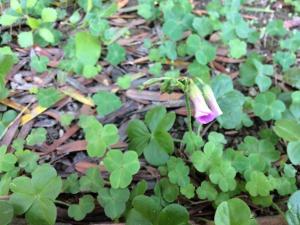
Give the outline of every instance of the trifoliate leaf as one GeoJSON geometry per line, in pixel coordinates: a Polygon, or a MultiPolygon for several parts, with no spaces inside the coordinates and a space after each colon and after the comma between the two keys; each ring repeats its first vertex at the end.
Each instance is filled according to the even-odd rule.
{"type": "Polygon", "coordinates": [[[209,199],[207,200],[211,201],[215,200],[218,194],[218,193],[214,185],[207,181],[203,181],[200,187],[198,187],[196,191],[199,198],[204,200],[205,199],[209,199]]]}
{"type": "Polygon", "coordinates": [[[261,172],[257,171],[252,171],[250,179],[246,184],[245,188],[250,194],[250,195],[255,197],[258,196],[267,196],[269,195],[271,190],[272,190],[272,186],[270,182],[266,176],[261,172]]]}
{"type": "Polygon", "coordinates": [[[26,141],[28,145],[32,145],[41,144],[45,142],[46,140],[47,130],[44,128],[35,128],[37,129],[32,129],[31,133],[27,136],[26,141]]]}
{"type": "Polygon", "coordinates": [[[97,112],[102,116],[106,116],[106,115],[115,111],[121,107],[122,103],[119,97],[117,96],[113,93],[106,91],[101,91],[93,95],[93,100],[94,102],[97,106],[97,112]]]}
{"type": "Polygon", "coordinates": [[[3,146],[0,147],[0,172],[8,172],[13,169],[14,169],[15,165],[16,161],[17,163],[17,158],[11,153],[6,153],[7,149],[7,147],[3,145],[3,146]]]}
{"type": "Polygon", "coordinates": [[[116,43],[115,43],[108,46],[108,53],[106,59],[109,63],[116,66],[117,65],[125,60],[126,56],[126,50],[118,44],[116,43]]]}
{"type": "Polygon", "coordinates": [[[84,176],[81,177],[79,181],[80,185],[80,190],[86,192],[90,191],[91,192],[97,193],[103,186],[103,180],[100,173],[99,168],[95,167],[95,168],[88,168],[84,176]]]}
{"type": "Polygon", "coordinates": [[[52,87],[48,87],[50,88],[43,88],[38,90],[37,95],[38,102],[40,106],[47,108],[51,106],[61,99],[62,95],[59,91],[52,87]]]}
{"type": "Polygon", "coordinates": [[[168,176],[170,180],[171,183],[176,184],[177,184],[181,187],[183,187],[189,184],[190,180],[189,175],[189,167],[185,165],[184,161],[182,159],[174,157],[170,157],[170,158],[167,163],[168,171],[168,176]]]}
{"type": "Polygon", "coordinates": [[[253,108],[255,115],[259,116],[262,120],[267,121],[272,119],[276,120],[281,119],[282,115],[286,108],[284,103],[281,101],[276,99],[276,95],[274,93],[270,92],[264,92],[256,96],[254,103],[253,108]]]}
{"type": "Polygon", "coordinates": [[[32,173],[32,177],[31,179],[27,177],[23,176],[18,177],[13,180],[10,186],[10,188],[13,193],[11,196],[10,201],[14,208],[15,214],[18,215],[25,213],[25,217],[29,224],[35,225],[46,224],[53,225],[56,220],[56,208],[54,202],[57,197],[61,192],[62,184],[61,178],[57,175],[56,170],[51,166],[45,163],[44,165],[37,167],[35,171],[32,173]]]}
{"type": "Polygon", "coordinates": [[[140,168],[140,164],[139,162],[137,153],[134,151],[127,151],[123,153],[119,150],[112,150],[108,152],[103,161],[105,167],[110,173],[110,181],[112,188],[124,188],[128,186],[130,184],[132,180],[132,176],[138,172],[140,168]]]}
{"type": "Polygon", "coordinates": [[[74,218],[74,220],[79,221],[83,220],[87,214],[93,211],[95,207],[94,200],[94,198],[90,195],[85,195],[79,199],[79,204],[73,204],[69,206],[68,211],[68,216],[72,218],[74,218]]]}
{"type": "Polygon", "coordinates": [[[104,208],[105,214],[107,216],[113,220],[121,217],[121,216],[125,210],[126,206],[126,202],[128,201],[130,193],[128,189],[111,189],[103,188],[99,190],[97,199],[101,206],[104,208]]]}

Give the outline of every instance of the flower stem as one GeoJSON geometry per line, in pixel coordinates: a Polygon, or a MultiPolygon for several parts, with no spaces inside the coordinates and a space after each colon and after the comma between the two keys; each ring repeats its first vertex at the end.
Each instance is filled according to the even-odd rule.
{"type": "Polygon", "coordinates": [[[186,92],[185,95],[185,99],[187,114],[187,124],[189,132],[193,132],[192,125],[192,113],[190,101],[189,96],[186,92]]]}

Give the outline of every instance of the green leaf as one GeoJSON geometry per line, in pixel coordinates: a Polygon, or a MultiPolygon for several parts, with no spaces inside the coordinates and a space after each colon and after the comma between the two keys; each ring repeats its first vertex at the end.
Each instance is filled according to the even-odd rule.
{"type": "Polygon", "coordinates": [[[159,106],[154,108],[147,112],[145,119],[147,126],[141,121],[137,120],[130,121],[127,132],[130,141],[129,148],[136,150],[140,154],[143,152],[146,159],[150,164],[155,165],[162,165],[168,160],[169,156],[174,150],[174,144],[172,136],[167,132],[172,126],[175,120],[175,113],[167,113],[165,108],[159,106]],[[151,132],[150,134],[149,129],[151,132]]]}
{"type": "Polygon", "coordinates": [[[131,209],[128,215],[126,222],[126,224],[131,225],[138,225],[142,224],[145,225],[149,225],[156,224],[159,213],[161,208],[159,203],[153,199],[147,196],[142,195],[138,195],[140,196],[135,197],[132,204],[133,205],[133,209],[131,209]]]}
{"type": "Polygon", "coordinates": [[[67,113],[63,113],[60,118],[61,125],[65,127],[68,127],[72,122],[75,118],[73,114],[67,113]]]}
{"type": "Polygon", "coordinates": [[[75,37],[75,49],[76,57],[79,61],[81,63],[84,65],[95,65],[97,62],[100,56],[101,52],[101,46],[97,38],[91,35],[90,33],[86,32],[78,32],[75,37]]]}
{"type": "Polygon", "coordinates": [[[104,207],[105,215],[112,219],[112,220],[120,218],[123,213],[125,210],[126,206],[126,202],[128,201],[130,193],[128,189],[111,189],[103,188],[99,190],[97,199],[101,206],[104,207]]]}
{"type": "Polygon", "coordinates": [[[117,81],[117,85],[121,88],[123,89],[127,89],[130,88],[132,80],[132,79],[131,75],[128,74],[123,76],[118,77],[117,81]]]}
{"type": "Polygon", "coordinates": [[[171,204],[166,207],[160,212],[158,221],[158,225],[187,225],[188,223],[189,218],[189,214],[186,208],[178,204],[171,204]]]}
{"type": "Polygon", "coordinates": [[[289,69],[284,73],[283,80],[293,87],[300,89],[300,69],[297,67],[293,67],[289,69]]]}
{"type": "Polygon", "coordinates": [[[266,29],[266,33],[272,36],[284,36],[287,32],[287,31],[284,27],[284,22],[281,20],[276,19],[271,21],[270,21],[267,26],[266,29]]]}
{"type": "Polygon", "coordinates": [[[15,156],[17,157],[18,161],[19,168],[21,168],[25,170],[26,172],[30,173],[34,170],[35,170],[37,166],[37,162],[39,158],[39,155],[36,153],[29,150],[19,150],[15,152],[15,156]]]}
{"type": "Polygon", "coordinates": [[[217,190],[215,189],[214,185],[207,181],[203,181],[200,187],[198,187],[196,191],[199,198],[204,200],[205,199],[209,199],[207,200],[212,201],[216,199],[218,194],[217,190]]]}
{"type": "Polygon", "coordinates": [[[185,165],[184,161],[182,159],[171,156],[167,163],[168,171],[168,176],[170,180],[170,182],[174,184],[178,184],[181,187],[183,187],[189,184],[190,180],[189,175],[189,167],[185,165]]]}
{"type": "Polygon", "coordinates": [[[288,201],[288,210],[286,213],[286,218],[288,222],[289,225],[296,225],[300,223],[300,191],[296,191],[296,192],[292,194],[288,201]]]}
{"type": "Polygon", "coordinates": [[[93,95],[93,100],[97,107],[97,111],[99,115],[104,116],[108,115],[108,114],[113,112],[119,109],[122,105],[122,103],[119,97],[115,95],[115,94],[108,91],[101,91],[93,95]]]}
{"type": "Polygon", "coordinates": [[[85,195],[79,199],[79,204],[73,204],[69,206],[68,211],[68,216],[72,218],[74,218],[74,220],[79,221],[83,220],[87,214],[92,212],[94,209],[95,208],[94,199],[91,195],[85,195]]]}
{"type": "Polygon", "coordinates": [[[195,54],[195,57],[198,63],[202,64],[200,65],[205,65],[214,60],[216,56],[216,49],[213,45],[206,41],[202,41],[202,42],[199,47],[199,48],[195,54]]]}
{"type": "Polygon", "coordinates": [[[2,14],[0,18],[0,24],[3,26],[10,26],[15,23],[18,19],[18,17],[16,16],[11,15],[7,14],[2,14]]]}
{"type": "Polygon", "coordinates": [[[44,143],[46,140],[47,130],[44,128],[34,128],[36,129],[32,129],[31,133],[27,136],[26,141],[27,144],[30,145],[35,145],[44,143]]]}
{"type": "Polygon", "coordinates": [[[258,196],[269,196],[270,192],[272,189],[272,185],[271,185],[269,180],[268,179],[262,172],[256,171],[252,171],[251,174],[250,180],[247,182],[245,187],[246,189],[250,194],[250,195],[255,197],[258,196]]]}
{"type": "Polygon", "coordinates": [[[140,168],[140,164],[139,162],[137,153],[134,151],[127,151],[123,154],[120,150],[112,150],[107,153],[107,154],[103,161],[105,167],[110,173],[110,182],[112,187],[116,189],[119,188],[124,188],[126,187],[130,184],[132,180],[132,176],[138,172],[140,168]]]}
{"type": "Polygon", "coordinates": [[[281,119],[282,115],[286,108],[284,103],[281,101],[276,99],[276,95],[274,93],[270,92],[264,92],[256,96],[253,106],[253,108],[255,115],[259,116],[262,120],[267,121],[272,119],[276,120],[281,119]]]}
{"type": "Polygon", "coordinates": [[[126,58],[126,50],[118,44],[116,43],[114,43],[108,46],[108,53],[106,59],[109,63],[116,66],[117,65],[124,61],[126,58]]]}
{"type": "Polygon", "coordinates": [[[21,46],[19,47],[26,48],[31,47],[33,44],[33,34],[30,30],[30,32],[22,32],[18,34],[18,44],[21,46]]]}
{"type": "Polygon", "coordinates": [[[218,225],[245,225],[256,224],[254,219],[252,219],[251,211],[245,202],[237,198],[234,198],[227,201],[222,202],[217,208],[214,219],[215,224],[218,225]]]}
{"type": "Polygon", "coordinates": [[[40,28],[38,31],[40,36],[46,41],[50,43],[54,43],[55,39],[53,32],[50,29],[46,28],[40,28]]]}
{"type": "Polygon", "coordinates": [[[204,37],[213,32],[213,28],[211,20],[207,17],[205,16],[201,16],[203,17],[195,17],[193,21],[193,27],[197,32],[200,36],[204,37]]]}
{"type": "Polygon", "coordinates": [[[182,36],[184,31],[182,26],[178,24],[178,22],[174,20],[167,20],[163,25],[162,29],[165,35],[167,35],[171,40],[175,41],[179,40],[182,36]]]}
{"type": "Polygon", "coordinates": [[[43,73],[43,72],[47,71],[47,66],[49,62],[49,61],[48,57],[44,56],[38,57],[40,56],[33,56],[32,58],[31,56],[30,67],[33,69],[37,72],[39,73],[43,73]]]}
{"type": "Polygon", "coordinates": [[[288,70],[291,66],[295,64],[296,60],[296,56],[293,52],[289,52],[277,51],[273,58],[274,58],[275,62],[279,64],[282,68],[284,72],[288,70]]]}
{"type": "Polygon", "coordinates": [[[57,11],[55,9],[51,8],[43,8],[42,13],[41,11],[41,15],[43,22],[47,22],[51,23],[56,21],[57,19],[57,11]]]}
{"type": "Polygon", "coordinates": [[[154,190],[155,195],[160,199],[161,202],[167,201],[166,202],[170,203],[174,202],[177,198],[179,194],[179,189],[177,185],[170,183],[170,182],[167,178],[163,178],[155,185],[154,190]]]}
{"type": "Polygon", "coordinates": [[[13,205],[15,213],[18,215],[25,213],[25,217],[28,223],[34,225],[38,225],[42,224],[49,225],[54,225],[56,218],[56,208],[54,202],[58,195],[60,194],[62,186],[62,182],[60,178],[57,174],[54,168],[47,164],[42,164],[44,165],[38,167],[32,174],[32,179],[23,176],[15,178],[12,182],[10,186],[11,190],[13,193],[10,199],[10,203],[13,205]]]}
{"type": "Polygon", "coordinates": [[[246,55],[247,51],[247,44],[243,41],[242,41],[239,39],[232,39],[234,40],[230,40],[229,44],[230,52],[230,56],[234,58],[238,59],[245,55],[246,55]]]}
{"type": "Polygon", "coordinates": [[[204,142],[200,136],[193,132],[185,132],[182,140],[186,147],[185,148],[186,151],[190,153],[192,153],[197,150],[201,147],[203,146],[204,142]]]}
{"type": "MultiPolygon", "coordinates": [[[[89,191],[91,185],[88,183],[92,180],[90,180],[87,182],[85,182],[83,181],[84,184],[80,185],[79,182],[77,173],[72,173],[66,178],[68,179],[63,180],[63,188],[62,192],[67,193],[77,194],[80,190],[80,187],[82,187],[86,186],[89,191]]],[[[84,176],[82,176],[81,178],[82,180],[84,176]]],[[[99,180],[95,180],[96,182],[99,180]]],[[[103,185],[99,186],[102,187],[102,186],[103,185]]],[[[96,188],[98,191],[97,187],[96,188]]]]}
{"type": "Polygon", "coordinates": [[[300,165],[300,141],[292,141],[294,142],[289,142],[287,147],[287,151],[289,159],[292,163],[292,164],[296,165],[300,165]]]}
{"type": "Polygon", "coordinates": [[[38,102],[40,106],[47,108],[53,105],[61,99],[62,95],[59,91],[52,87],[47,88],[39,89],[37,95],[38,102]]]}
{"type": "Polygon", "coordinates": [[[280,152],[275,149],[273,144],[269,141],[264,139],[260,140],[252,136],[247,136],[244,138],[244,142],[238,146],[238,149],[242,151],[247,155],[254,154],[259,154],[259,158],[260,157],[264,158],[267,163],[272,162],[274,162],[278,160],[280,156],[280,152]]]}
{"type": "Polygon", "coordinates": [[[91,116],[86,116],[82,115],[81,117],[80,115],[79,126],[84,129],[85,136],[87,143],[87,149],[89,156],[94,157],[100,157],[104,155],[105,151],[109,146],[118,142],[119,138],[118,131],[117,127],[113,124],[108,124],[103,127],[101,123],[99,123],[95,117],[91,116]]]}
{"type": "Polygon", "coordinates": [[[287,141],[296,141],[300,140],[300,136],[298,135],[300,132],[300,125],[297,121],[290,119],[280,119],[282,120],[277,120],[273,129],[277,135],[287,141]]]}
{"type": "Polygon", "coordinates": [[[186,198],[190,199],[194,197],[195,195],[195,186],[191,183],[189,183],[189,184],[183,187],[180,187],[180,193],[186,197],[186,198]]]}
{"type": "Polygon", "coordinates": [[[103,180],[99,170],[100,169],[96,167],[94,168],[88,168],[84,176],[81,177],[79,181],[80,186],[80,190],[84,192],[92,192],[97,193],[103,186],[103,180]]]}
{"type": "Polygon", "coordinates": [[[2,225],[6,225],[10,224],[13,218],[14,213],[13,208],[8,202],[4,201],[0,201],[0,224],[2,225]]]}

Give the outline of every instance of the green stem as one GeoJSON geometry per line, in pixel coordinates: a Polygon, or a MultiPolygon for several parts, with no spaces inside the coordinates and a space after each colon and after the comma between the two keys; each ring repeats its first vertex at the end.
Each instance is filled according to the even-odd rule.
{"type": "Polygon", "coordinates": [[[62,201],[56,200],[55,199],[55,203],[67,206],[68,207],[71,205],[62,201]]]}
{"type": "Polygon", "coordinates": [[[279,214],[283,217],[284,220],[285,218],[285,214],[284,213],[276,203],[274,203],[273,202],[272,207],[277,210],[279,214]]]}
{"type": "Polygon", "coordinates": [[[250,7],[242,7],[243,10],[251,12],[258,12],[269,13],[273,13],[274,11],[268,8],[269,7],[264,8],[250,7]]]}
{"type": "Polygon", "coordinates": [[[185,99],[187,114],[187,124],[189,132],[193,132],[192,125],[192,113],[190,101],[189,96],[186,92],[185,95],[185,99]]]}

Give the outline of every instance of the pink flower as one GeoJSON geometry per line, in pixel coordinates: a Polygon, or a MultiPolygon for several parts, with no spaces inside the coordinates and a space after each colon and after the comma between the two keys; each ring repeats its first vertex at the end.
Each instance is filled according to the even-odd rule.
{"type": "Polygon", "coordinates": [[[223,114],[216,100],[213,92],[210,86],[204,84],[202,88],[203,92],[203,95],[201,91],[195,83],[191,82],[190,91],[190,96],[193,103],[195,109],[195,113],[194,116],[198,122],[202,124],[206,124],[212,121],[219,116],[223,114]]]}

